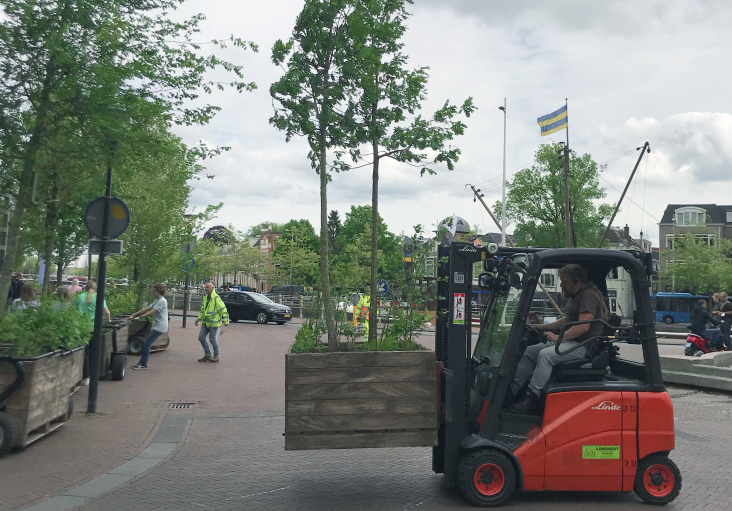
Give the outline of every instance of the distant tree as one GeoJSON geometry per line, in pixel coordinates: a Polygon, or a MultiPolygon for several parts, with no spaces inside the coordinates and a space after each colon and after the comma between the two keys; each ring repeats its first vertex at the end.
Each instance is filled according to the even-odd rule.
{"type": "Polygon", "coordinates": [[[231,236],[230,230],[224,226],[220,225],[216,225],[218,226],[213,226],[206,231],[203,236],[203,239],[211,239],[215,244],[220,245],[225,245],[229,244],[231,236]]]}
{"type": "MultiPolygon", "coordinates": [[[[535,160],[531,167],[518,171],[507,184],[507,220],[516,226],[513,235],[519,245],[556,248],[565,246],[565,217],[563,175],[563,159],[559,159],[560,144],[541,144],[535,155],[535,160]]],[[[605,190],[599,186],[599,173],[603,170],[588,153],[580,157],[572,154],[569,171],[569,192],[571,204],[571,212],[578,247],[597,247],[605,223],[612,214],[613,205],[595,203],[607,196],[605,190]]],[[[500,217],[502,203],[496,202],[495,209],[500,217]]]]}
{"type": "Polygon", "coordinates": [[[673,237],[673,249],[663,251],[661,256],[666,262],[665,268],[660,276],[666,284],[672,285],[672,291],[686,291],[699,294],[711,294],[732,289],[732,241],[722,238],[711,238],[711,244],[707,243],[706,238],[695,237],[694,234],[689,233],[673,237]]]}
{"type": "Polygon", "coordinates": [[[338,211],[336,210],[331,210],[328,219],[328,229],[331,254],[334,250],[335,246],[335,241],[337,237],[340,233],[341,227],[341,223],[338,211]]]}

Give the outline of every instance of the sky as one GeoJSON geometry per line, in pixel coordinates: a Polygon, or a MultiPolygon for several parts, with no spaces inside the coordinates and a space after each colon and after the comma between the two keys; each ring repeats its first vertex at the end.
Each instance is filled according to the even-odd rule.
{"type": "MultiPolygon", "coordinates": [[[[391,232],[411,234],[418,223],[429,232],[440,219],[456,213],[483,232],[499,232],[465,184],[477,185],[491,206],[501,198],[504,114],[497,108],[507,100],[506,168],[508,176],[530,164],[540,143],[564,141],[565,130],[543,138],[535,119],[559,108],[568,100],[570,147],[579,154],[589,153],[599,163],[608,162],[599,182],[607,191],[606,203],[616,203],[639,154],[635,149],[648,140],[652,152],[643,160],[613,225],[628,226],[633,237],[642,232],[658,246],[658,223],[668,203],[706,203],[731,204],[732,174],[731,51],[732,4],[723,0],[672,0],[660,2],[623,0],[585,1],[414,0],[403,50],[413,67],[429,66],[428,98],[422,111],[429,116],[448,99],[456,104],[472,96],[478,110],[467,122],[467,132],[453,142],[463,152],[453,172],[437,167],[438,175],[421,177],[415,168],[390,162],[382,168],[380,183],[380,212],[391,232]]],[[[319,181],[307,158],[308,146],[302,138],[289,141],[267,122],[274,111],[268,88],[284,72],[270,61],[274,41],[289,38],[302,0],[189,0],[173,15],[180,19],[199,13],[207,15],[198,41],[235,36],[258,43],[259,53],[230,49],[219,52],[222,57],[244,66],[246,80],[258,84],[256,92],[216,92],[208,99],[223,109],[207,127],[176,127],[174,131],[190,146],[199,142],[231,147],[230,151],[206,163],[208,178],[192,181],[191,209],[201,212],[208,204],[225,203],[218,216],[211,224],[232,224],[242,230],[266,220],[281,223],[293,219],[308,218],[319,233],[319,181]]],[[[338,209],[342,221],[352,205],[371,204],[371,171],[366,168],[335,175],[328,189],[329,209],[338,209]]]]}

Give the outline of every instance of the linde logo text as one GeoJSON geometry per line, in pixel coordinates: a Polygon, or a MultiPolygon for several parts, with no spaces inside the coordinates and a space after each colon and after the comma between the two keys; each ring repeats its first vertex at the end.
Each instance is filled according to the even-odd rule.
{"type": "Polygon", "coordinates": [[[459,252],[477,252],[477,250],[475,247],[471,246],[466,246],[459,249],[459,252]]]}
{"type": "Polygon", "coordinates": [[[590,408],[593,410],[620,410],[621,408],[620,406],[611,401],[604,401],[602,402],[597,406],[590,408]]]}

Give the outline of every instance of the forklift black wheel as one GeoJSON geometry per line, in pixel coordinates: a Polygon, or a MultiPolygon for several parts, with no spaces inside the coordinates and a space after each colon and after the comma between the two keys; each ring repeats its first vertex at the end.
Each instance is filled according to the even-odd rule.
{"type": "Polygon", "coordinates": [[[666,455],[654,454],[645,458],[639,463],[634,484],[634,491],[644,502],[654,505],[664,505],[674,500],[680,492],[682,484],[682,478],[678,467],[666,455]]]}
{"type": "Polygon", "coordinates": [[[128,353],[132,355],[140,355],[142,352],[145,339],[140,336],[134,336],[128,339],[128,353]]]}
{"type": "Polygon", "coordinates": [[[0,412],[0,458],[6,454],[14,447],[17,440],[18,433],[17,426],[13,417],[4,412],[0,412]]]}
{"type": "Polygon", "coordinates": [[[110,370],[112,380],[116,381],[120,381],[124,379],[126,370],[126,355],[118,354],[113,357],[110,370]]]}
{"type": "Polygon", "coordinates": [[[461,492],[465,498],[475,505],[485,507],[491,507],[502,506],[512,497],[516,487],[516,474],[513,464],[505,455],[494,449],[482,449],[466,453],[460,462],[457,470],[458,482],[461,492]]]}

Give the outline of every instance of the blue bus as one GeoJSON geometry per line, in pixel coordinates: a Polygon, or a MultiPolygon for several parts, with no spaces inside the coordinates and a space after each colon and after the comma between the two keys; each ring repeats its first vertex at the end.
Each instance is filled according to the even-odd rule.
{"type": "Polygon", "coordinates": [[[667,324],[682,323],[690,323],[690,314],[696,303],[700,299],[708,301],[708,296],[700,295],[693,295],[689,293],[658,293],[651,295],[653,306],[656,313],[656,322],[662,322],[667,324]]]}

